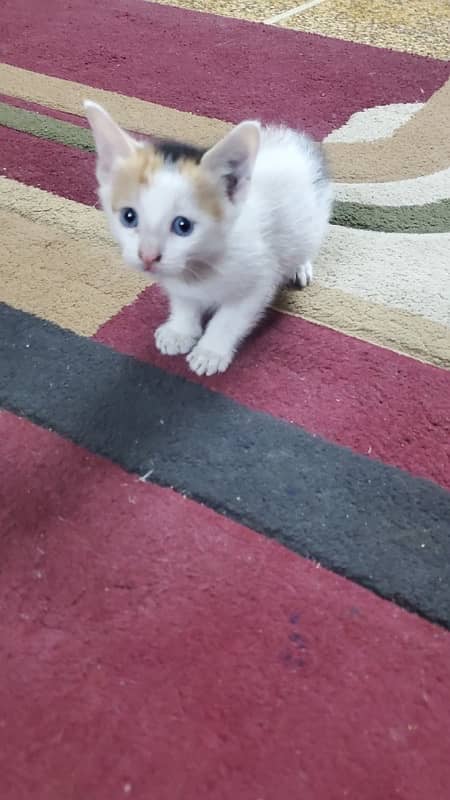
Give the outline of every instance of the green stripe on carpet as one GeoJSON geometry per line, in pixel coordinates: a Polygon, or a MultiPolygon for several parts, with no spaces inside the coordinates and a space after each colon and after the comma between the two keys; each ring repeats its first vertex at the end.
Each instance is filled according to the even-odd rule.
{"type": "Polygon", "coordinates": [[[344,201],[337,201],[334,206],[332,223],[341,226],[383,232],[430,234],[450,232],[450,198],[434,202],[423,205],[405,206],[387,206],[367,205],[344,201]]]}
{"type": "MultiPolygon", "coordinates": [[[[433,203],[424,205],[396,207],[367,205],[344,201],[336,201],[333,208],[332,224],[353,228],[385,232],[423,233],[441,233],[450,231],[450,200],[446,199],[433,203]]],[[[0,123],[4,126],[48,140],[56,141],[65,145],[89,151],[95,150],[92,134],[89,129],[36,112],[16,107],[0,102],[0,123]]]]}

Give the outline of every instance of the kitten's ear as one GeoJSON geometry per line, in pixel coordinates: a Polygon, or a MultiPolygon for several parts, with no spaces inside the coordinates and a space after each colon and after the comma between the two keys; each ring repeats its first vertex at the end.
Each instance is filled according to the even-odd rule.
{"type": "Polygon", "coordinates": [[[119,127],[108,113],[99,104],[86,100],[83,105],[93,133],[97,154],[97,176],[100,183],[109,179],[114,165],[117,160],[127,158],[134,152],[136,145],[132,138],[119,127]]]}
{"type": "Polygon", "coordinates": [[[252,121],[245,121],[238,125],[218,143],[205,153],[201,161],[202,166],[210,172],[215,178],[223,181],[228,196],[233,203],[240,198],[249,184],[254,164],[260,145],[260,124],[252,121]]]}

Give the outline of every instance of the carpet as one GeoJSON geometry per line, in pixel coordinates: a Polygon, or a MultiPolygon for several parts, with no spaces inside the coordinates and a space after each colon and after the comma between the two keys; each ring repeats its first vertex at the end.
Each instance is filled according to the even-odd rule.
{"type": "Polygon", "coordinates": [[[0,760],[3,800],[369,800],[445,800],[449,796],[450,672],[450,60],[447,4],[438,0],[428,4],[315,0],[300,4],[184,0],[174,5],[136,0],[47,0],[34,7],[24,0],[3,0],[0,12],[0,242],[3,255],[0,268],[0,760]],[[304,292],[286,290],[225,375],[197,379],[181,359],[163,357],[155,350],[152,333],[167,311],[158,287],[124,269],[96,201],[93,142],[80,105],[84,97],[102,102],[130,130],[183,138],[206,146],[244,117],[289,124],[323,139],[335,183],[336,200],[329,235],[316,267],[316,282],[304,292]]]}

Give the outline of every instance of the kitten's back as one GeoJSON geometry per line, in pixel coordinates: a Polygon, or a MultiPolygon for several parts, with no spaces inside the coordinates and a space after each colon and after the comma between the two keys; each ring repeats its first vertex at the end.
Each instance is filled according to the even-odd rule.
{"type": "Polygon", "coordinates": [[[255,175],[259,172],[270,173],[272,177],[281,174],[285,177],[286,172],[297,181],[303,179],[306,184],[312,184],[323,189],[329,185],[329,176],[325,156],[321,145],[305,134],[282,126],[267,126],[262,128],[261,147],[255,166],[255,175]]]}
{"type": "Polygon", "coordinates": [[[321,146],[306,135],[284,127],[268,126],[262,128],[261,146],[255,164],[249,198],[253,214],[260,219],[264,238],[273,253],[277,254],[279,263],[288,270],[296,259],[301,263],[315,258],[328,224],[332,201],[332,193],[325,160],[321,146]]]}

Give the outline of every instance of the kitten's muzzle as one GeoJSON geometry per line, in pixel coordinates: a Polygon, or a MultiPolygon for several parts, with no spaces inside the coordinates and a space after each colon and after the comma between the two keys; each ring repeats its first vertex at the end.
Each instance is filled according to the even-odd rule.
{"type": "Polygon", "coordinates": [[[154,270],[156,264],[161,261],[161,253],[150,252],[139,249],[138,255],[143,264],[144,271],[151,272],[154,270]]]}

